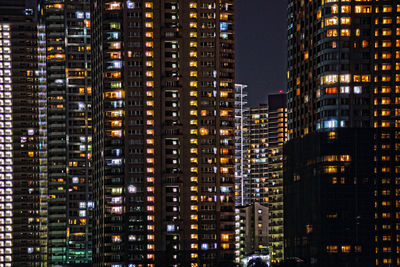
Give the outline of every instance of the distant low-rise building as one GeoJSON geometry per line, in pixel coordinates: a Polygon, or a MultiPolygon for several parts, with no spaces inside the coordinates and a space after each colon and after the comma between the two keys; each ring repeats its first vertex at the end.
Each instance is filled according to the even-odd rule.
{"type": "Polygon", "coordinates": [[[269,212],[268,207],[256,202],[252,204],[247,206],[241,206],[236,208],[235,224],[236,228],[236,236],[237,256],[239,256],[241,260],[251,255],[258,254],[256,255],[268,254],[268,238],[269,212]]]}

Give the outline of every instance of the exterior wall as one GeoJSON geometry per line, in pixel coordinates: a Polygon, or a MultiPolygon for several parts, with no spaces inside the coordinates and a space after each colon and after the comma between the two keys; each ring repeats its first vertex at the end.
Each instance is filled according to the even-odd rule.
{"type": "Polygon", "coordinates": [[[269,106],[268,115],[268,188],[269,200],[268,204],[269,210],[269,234],[271,262],[278,262],[284,260],[284,214],[283,185],[283,146],[287,139],[287,123],[286,94],[277,94],[275,95],[270,95],[268,99],[269,106]]]}
{"type": "Polygon", "coordinates": [[[243,207],[237,207],[236,215],[237,233],[238,240],[236,241],[240,244],[240,248],[238,251],[238,256],[240,260],[250,255],[253,255],[258,253],[262,253],[266,251],[268,247],[269,217],[269,212],[268,207],[257,203],[257,202],[251,205],[243,207]]]}
{"type": "Polygon", "coordinates": [[[399,124],[398,100],[400,91],[398,70],[399,46],[397,39],[400,7],[396,1],[363,2],[311,1],[306,2],[294,0],[288,3],[289,18],[288,23],[288,126],[289,139],[301,142],[300,138],[316,132],[335,132],[341,128],[355,129],[360,128],[368,128],[372,133],[370,142],[375,144],[371,152],[374,156],[369,165],[374,166],[374,186],[373,191],[374,201],[372,205],[374,209],[373,220],[375,240],[371,245],[376,248],[374,264],[380,265],[400,264],[400,259],[395,252],[398,246],[396,226],[400,217],[396,215],[398,183],[398,163],[400,156],[397,149],[400,145],[398,128],[399,124]]]}
{"type": "Polygon", "coordinates": [[[285,147],[284,198],[285,210],[284,209],[285,257],[298,257],[309,263],[312,262],[318,266],[375,266],[374,254],[373,191],[374,183],[371,160],[373,159],[371,138],[373,134],[368,130],[341,129],[334,133],[316,133],[310,134],[300,140],[289,141],[285,147]]]}
{"type": "Polygon", "coordinates": [[[49,265],[89,264],[91,260],[91,252],[92,227],[91,216],[93,205],[91,190],[91,160],[92,156],[91,95],[91,80],[90,39],[91,29],[90,20],[89,1],[71,1],[64,3],[57,1],[41,1],[40,5],[41,9],[40,18],[44,31],[46,60],[47,114],[48,158],[48,192],[49,196],[48,205],[48,261],[49,265]]]}
{"type": "Polygon", "coordinates": [[[234,257],[234,42],[233,1],[155,1],[115,1],[111,4],[106,1],[92,1],[93,46],[94,138],[94,188],[96,224],[94,234],[94,266],[142,264],[153,266],[211,266],[221,261],[232,261],[234,257]]]}
{"type": "Polygon", "coordinates": [[[247,86],[245,85],[236,84],[235,87],[235,183],[236,205],[245,206],[245,191],[248,186],[247,184],[246,162],[245,156],[247,152],[247,143],[248,139],[245,138],[247,130],[247,120],[246,113],[248,109],[247,104],[247,86]]]}
{"type": "Polygon", "coordinates": [[[250,203],[258,202],[264,205],[268,204],[268,105],[262,105],[259,107],[249,109],[246,115],[247,119],[247,131],[245,137],[247,144],[247,152],[245,155],[247,177],[247,181],[245,184],[245,204],[249,205],[250,203]]]}
{"type": "Polygon", "coordinates": [[[44,235],[46,219],[45,206],[46,198],[43,193],[46,189],[41,182],[42,176],[42,171],[39,167],[42,157],[39,146],[41,142],[39,128],[38,80],[40,75],[38,71],[37,26],[35,19],[35,7],[29,6],[23,1],[0,1],[0,141],[0,266],[45,266],[46,250],[46,236],[44,235]]]}

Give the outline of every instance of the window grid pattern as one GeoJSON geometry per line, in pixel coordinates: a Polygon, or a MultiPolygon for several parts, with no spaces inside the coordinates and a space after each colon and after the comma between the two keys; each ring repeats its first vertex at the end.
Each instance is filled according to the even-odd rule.
{"type": "Polygon", "coordinates": [[[13,206],[13,172],[12,149],[12,105],[11,66],[10,28],[10,25],[6,24],[0,24],[0,267],[11,267],[12,255],[12,230],[13,216],[12,212],[13,206]]]}

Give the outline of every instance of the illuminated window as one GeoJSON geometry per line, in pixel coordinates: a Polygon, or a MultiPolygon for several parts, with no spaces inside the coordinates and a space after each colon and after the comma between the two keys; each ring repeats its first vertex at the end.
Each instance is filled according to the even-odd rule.
{"type": "Polygon", "coordinates": [[[112,236],[112,242],[114,243],[118,243],[122,241],[121,236],[117,235],[113,235],[115,236],[112,236]]]}
{"type": "Polygon", "coordinates": [[[221,234],[221,241],[224,242],[229,242],[230,238],[230,235],[228,234],[221,234]]]}
{"type": "Polygon", "coordinates": [[[147,8],[152,9],[153,7],[153,3],[151,2],[146,2],[145,4],[145,8],[147,8]]]}
{"type": "Polygon", "coordinates": [[[330,18],[326,18],[325,21],[325,26],[339,25],[338,24],[338,18],[336,17],[332,17],[330,18]]]}
{"type": "Polygon", "coordinates": [[[372,8],[371,6],[361,5],[356,5],[355,8],[355,13],[370,13],[372,12],[372,8]]]}
{"type": "Polygon", "coordinates": [[[392,33],[391,29],[382,29],[382,36],[388,36],[392,34],[392,33]]]}
{"type": "Polygon", "coordinates": [[[326,248],[327,253],[338,253],[338,246],[334,245],[328,245],[326,248]]]}
{"type": "Polygon", "coordinates": [[[108,10],[120,10],[121,8],[121,3],[117,2],[112,2],[110,3],[106,3],[105,5],[105,9],[108,10]]]}
{"type": "Polygon", "coordinates": [[[304,60],[307,60],[309,57],[309,53],[307,50],[304,54],[304,60]]]}
{"type": "Polygon", "coordinates": [[[200,128],[200,135],[208,135],[208,129],[204,128],[200,128]]]}
{"type": "Polygon", "coordinates": [[[341,36],[343,36],[347,37],[351,35],[351,33],[350,29],[341,29],[341,36]]]}
{"type": "Polygon", "coordinates": [[[345,75],[340,75],[340,82],[343,83],[350,83],[351,79],[351,75],[349,74],[343,74],[345,75]]]}
{"type": "Polygon", "coordinates": [[[351,6],[345,5],[344,4],[341,8],[341,13],[351,13],[351,6]]]}
{"type": "Polygon", "coordinates": [[[327,173],[337,173],[338,169],[337,170],[337,166],[328,166],[324,167],[324,172],[327,173]]]}
{"type": "Polygon", "coordinates": [[[341,247],[342,253],[350,253],[351,251],[351,246],[343,246],[341,247]]]}
{"type": "Polygon", "coordinates": [[[335,29],[330,29],[332,30],[328,30],[326,33],[326,36],[329,37],[337,37],[338,35],[337,30],[335,29]]]}
{"type": "Polygon", "coordinates": [[[350,25],[351,23],[351,18],[349,17],[342,17],[340,20],[342,25],[350,25]]]}
{"type": "MultiPolygon", "coordinates": [[[[387,63],[383,63],[381,67],[382,70],[391,70],[391,64],[387,63]]],[[[397,68],[397,65],[396,66],[397,68]]]]}
{"type": "Polygon", "coordinates": [[[111,30],[112,29],[121,29],[121,24],[119,23],[114,22],[109,24],[111,30]]]}
{"type": "Polygon", "coordinates": [[[390,6],[385,6],[387,5],[383,6],[382,12],[384,13],[388,13],[392,12],[392,7],[390,6]]]}
{"type": "Polygon", "coordinates": [[[338,12],[338,6],[337,5],[333,5],[332,7],[331,5],[331,13],[333,14],[337,14],[338,12]]]}
{"type": "Polygon", "coordinates": [[[322,82],[326,84],[330,84],[337,83],[338,81],[338,75],[327,75],[323,77],[322,78],[322,82]]]}
{"type": "Polygon", "coordinates": [[[335,87],[329,87],[331,88],[326,88],[325,90],[326,94],[336,94],[337,92],[337,88],[335,87]]]}

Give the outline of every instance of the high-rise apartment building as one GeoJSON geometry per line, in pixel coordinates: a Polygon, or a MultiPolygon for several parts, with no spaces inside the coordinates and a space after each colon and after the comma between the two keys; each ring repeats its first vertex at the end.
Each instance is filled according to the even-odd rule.
{"type": "Polygon", "coordinates": [[[283,196],[283,146],[287,139],[287,123],[286,94],[273,94],[268,96],[268,122],[267,126],[268,140],[267,138],[268,146],[268,181],[268,196],[269,218],[269,240],[271,260],[273,262],[278,262],[284,259],[283,249],[284,243],[284,239],[283,230],[284,226],[283,221],[284,217],[283,196]]]}
{"type": "Polygon", "coordinates": [[[40,264],[46,260],[46,216],[45,212],[46,204],[46,188],[42,188],[43,169],[39,168],[42,158],[39,120],[38,87],[38,80],[40,75],[38,71],[37,26],[35,19],[36,15],[36,8],[25,1],[9,1],[1,0],[0,5],[0,266],[46,266],[40,264]]]}
{"type": "Polygon", "coordinates": [[[234,143],[234,5],[232,0],[205,0],[189,1],[185,0],[111,1],[92,1],[92,41],[93,91],[94,173],[93,182],[95,205],[94,213],[93,260],[95,266],[215,266],[217,262],[234,260],[234,143]]]}
{"type": "MultiPolygon", "coordinates": [[[[236,162],[236,184],[237,192],[243,193],[239,197],[242,201],[236,204],[238,209],[236,216],[237,218],[240,212],[255,206],[264,207],[269,214],[267,216],[269,223],[268,227],[262,226],[264,232],[268,228],[269,232],[268,242],[263,242],[264,246],[268,245],[272,262],[277,262],[283,260],[283,164],[283,145],[287,137],[287,127],[286,94],[273,94],[268,96],[268,105],[262,103],[259,107],[253,108],[246,108],[242,115],[240,115],[241,99],[243,93],[238,90],[242,89],[237,85],[236,104],[236,154],[235,158],[236,162]],[[243,167],[238,163],[243,162],[243,167]]],[[[239,249],[237,253],[240,258],[244,259],[248,256],[249,250],[245,242],[240,241],[243,235],[242,230],[237,228],[237,238],[239,249]]],[[[250,229],[247,223],[253,223],[249,219],[236,226],[248,229],[250,229]]],[[[254,253],[261,251],[253,250],[254,253]]]]}
{"type": "Polygon", "coordinates": [[[398,224],[400,219],[398,215],[400,155],[398,149],[400,145],[399,117],[400,45],[400,4],[395,1],[303,1],[291,0],[288,7],[288,126],[289,142],[286,159],[288,168],[285,174],[285,206],[291,207],[285,210],[285,256],[305,257],[326,266],[387,266],[400,264],[400,258],[396,252],[399,244],[398,224]],[[307,145],[319,146],[313,153],[300,155],[299,149],[308,149],[307,145]],[[295,227],[294,220],[301,210],[305,212],[295,227]],[[295,163],[305,161],[306,165],[302,167],[295,163]],[[349,239],[349,233],[355,233],[354,239],[349,239]],[[315,143],[309,140],[309,135],[315,138],[315,143]],[[308,214],[305,210],[313,210],[315,214],[308,214]],[[336,143],[337,147],[331,147],[328,143],[336,143]]]}
{"type": "Polygon", "coordinates": [[[40,48],[45,50],[46,75],[43,79],[47,88],[48,183],[48,263],[52,266],[63,266],[71,264],[87,264],[91,262],[91,214],[93,206],[91,190],[91,159],[92,155],[91,108],[91,60],[90,56],[91,44],[90,5],[88,0],[65,1],[48,0],[40,2],[40,13],[41,33],[40,37],[46,42],[40,44],[40,48]]]}
{"type": "Polygon", "coordinates": [[[245,189],[244,199],[245,205],[252,204],[256,202],[264,205],[268,205],[268,104],[261,104],[257,107],[249,108],[246,117],[246,125],[247,123],[245,138],[247,145],[247,152],[245,155],[247,178],[244,185],[245,189]]]}
{"type": "Polygon", "coordinates": [[[248,187],[249,189],[249,184],[247,184],[247,169],[246,164],[247,160],[245,156],[247,152],[247,138],[245,138],[247,130],[247,117],[246,115],[248,110],[247,103],[247,85],[237,84],[235,86],[235,185],[236,205],[243,206],[249,203],[245,203],[245,192],[248,187]]]}

